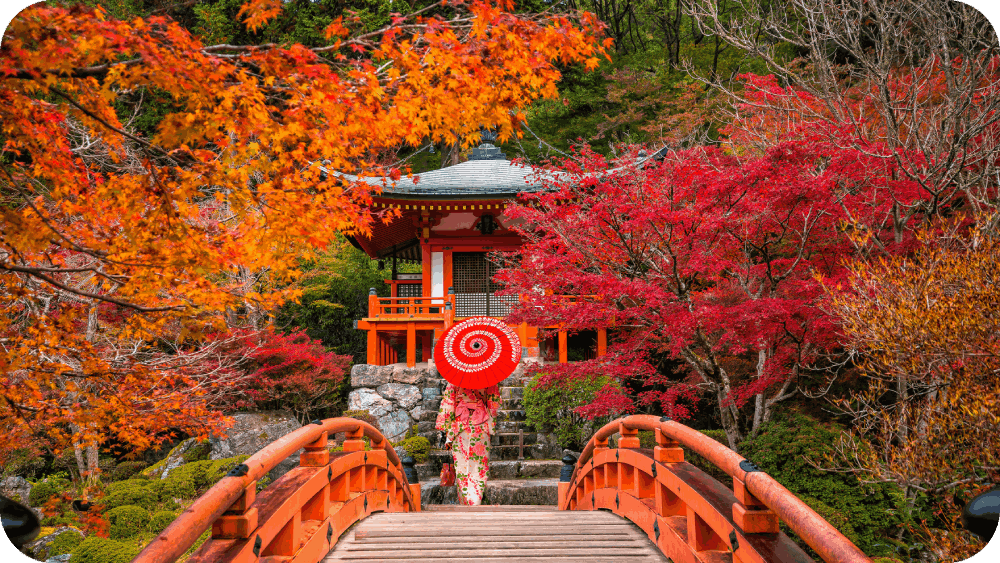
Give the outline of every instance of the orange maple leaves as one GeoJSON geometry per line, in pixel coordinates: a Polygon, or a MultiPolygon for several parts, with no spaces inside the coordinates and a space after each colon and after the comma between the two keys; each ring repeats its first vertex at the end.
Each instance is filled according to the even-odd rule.
{"type": "MultiPolygon", "coordinates": [[[[318,166],[354,173],[367,171],[370,155],[405,142],[468,140],[481,125],[499,126],[503,138],[517,131],[516,108],[556,92],[557,62],[584,62],[604,54],[598,21],[585,15],[577,19],[512,15],[507,4],[452,2],[453,20],[420,13],[399,17],[379,33],[353,34],[340,20],[326,30],[333,43],[327,47],[205,45],[176,23],[159,16],[127,22],[110,19],[99,8],[36,6],[23,11],[5,32],[0,59],[0,118],[4,143],[0,157],[0,190],[4,199],[0,249],[2,412],[5,420],[67,439],[62,423],[87,428],[87,440],[102,440],[109,432],[139,444],[153,428],[210,417],[211,372],[150,365],[154,341],[177,341],[225,331],[250,311],[268,311],[295,294],[287,288],[302,257],[327,245],[338,231],[365,233],[370,187],[325,175],[318,166]],[[114,104],[127,96],[156,99],[163,112],[153,135],[138,134],[114,104]],[[371,54],[369,59],[347,54],[352,46],[371,54]]],[[[280,1],[253,0],[240,11],[248,27],[256,28],[280,12],[280,1]]]]}

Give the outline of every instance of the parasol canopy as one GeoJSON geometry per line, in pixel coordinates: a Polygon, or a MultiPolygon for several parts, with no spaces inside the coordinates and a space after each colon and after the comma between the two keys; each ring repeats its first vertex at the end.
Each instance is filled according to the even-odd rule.
{"type": "Polygon", "coordinates": [[[444,378],[456,386],[472,389],[479,389],[495,385],[513,373],[521,358],[522,348],[517,333],[501,320],[488,317],[473,317],[453,326],[445,332],[435,347],[434,358],[438,370],[444,378]]]}

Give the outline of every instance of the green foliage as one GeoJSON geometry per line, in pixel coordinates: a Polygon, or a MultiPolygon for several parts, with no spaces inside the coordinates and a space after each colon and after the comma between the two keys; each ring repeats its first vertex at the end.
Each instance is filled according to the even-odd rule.
{"type": "Polygon", "coordinates": [[[139,552],[139,547],[110,539],[92,536],[83,540],[72,552],[70,563],[129,563],[139,552]]]}
{"type": "Polygon", "coordinates": [[[158,534],[164,530],[171,523],[176,519],[177,515],[175,512],[166,510],[156,511],[151,517],[148,527],[148,531],[158,534]]]}
{"type": "Polygon", "coordinates": [[[71,553],[73,549],[83,541],[83,537],[79,534],[72,531],[66,531],[55,536],[49,546],[48,557],[51,558],[68,553],[71,553]]]}
{"type": "Polygon", "coordinates": [[[57,477],[50,477],[34,484],[29,496],[28,501],[29,505],[39,507],[43,505],[51,498],[71,488],[71,484],[68,480],[57,477]]]}
{"type": "Polygon", "coordinates": [[[128,505],[140,506],[148,510],[156,506],[164,492],[164,483],[158,480],[142,479],[130,479],[109,484],[105,490],[106,496],[99,502],[107,508],[112,509],[128,505]]]}
{"type": "Polygon", "coordinates": [[[427,461],[429,456],[429,452],[431,448],[431,444],[427,438],[422,436],[416,436],[405,439],[400,445],[404,449],[412,456],[417,463],[423,463],[427,461]]]}
{"type": "Polygon", "coordinates": [[[588,421],[573,412],[575,408],[593,402],[597,392],[608,384],[615,384],[612,379],[602,376],[588,378],[584,377],[542,385],[541,380],[544,374],[538,373],[524,389],[523,403],[526,415],[526,421],[538,432],[555,432],[559,446],[579,451],[585,445],[592,428],[597,428],[607,421],[600,418],[593,421],[588,421]]]}
{"type": "Polygon", "coordinates": [[[131,505],[125,505],[110,510],[106,512],[106,517],[110,526],[109,529],[109,534],[112,539],[121,539],[133,536],[145,530],[150,521],[150,515],[148,510],[139,506],[131,505]]]}
{"type": "Polygon", "coordinates": [[[162,498],[166,499],[177,498],[193,498],[200,492],[210,487],[220,480],[232,467],[246,460],[249,456],[242,455],[218,460],[206,460],[190,462],[173,469],[169,472],[167,478],[162,481],[162,498]]]}
{"type": "Polygon", "coordinates": [[[110,473],[110,478],[114,481],[120,481],[129,479],[141,473],[141,471],[147,467],[146,463],[142,461],[128,461],[117,464],[115,467],[110,473]]]}
{"type": "Polygon", "coordinates": [[[824,471],[813,466],[808,461],[820,462],[832,453],[834,444],[840,434],[839,429],[825,427],[812,418],[794,412],[785,418],[768,423],[758,434],[740,444],[740,453],[752,461],[818,512],[868,555],[886,555],[892,552],[892,547],[887,539],[892,529],[901,523],[897,513],[895,487],[887,484],[864,485],[852,474],[824,471]]]}
{"type": "MultiPolygon", "coordinates": [[[[39,451],[33,448],[20,448],[8,452],[0,464],[0,477],[16,476],[20,476],[30,480],[34,480],[39,476],[43,475],[48,465],[46,458],[41,455],[39,451]]],[[[20,499],[23,503],[28,499],[20,499]]]]}

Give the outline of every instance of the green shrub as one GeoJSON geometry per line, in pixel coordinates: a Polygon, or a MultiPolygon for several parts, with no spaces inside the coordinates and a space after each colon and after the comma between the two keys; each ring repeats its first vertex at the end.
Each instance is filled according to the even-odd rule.
{"type": "Polygon", "coordinates": [[[833,446],[840,434],[840,428],[829,428],[804,415],[794,413],[778,421],[773,421],[764,426],[756,436],[740,444],[740,453],[761,468],[818,512],[867,554],[874,556],[889,555],[893,550],[888,537],[892,529],[900,524],[894,500],[897,495],[894,487],[887,484],[863,484],[853,474],[825,471],[812,466],[807,459],[819,463],[833,453],[833,446]]]}
{"type": "Polygon", "coordinates": [[[109,484],[104,491],[106,495],[99,503],[110,509],[128,505],[135,505],[151,510],[160,500],[164,487],[162,483],[156,480],[142,479],[130,479],[109,484]]]}
{"type": "Polygon", "coordinates": [[[84,539],[72,552],[70,563],[129,563],[139,552],[139,547],[114,540],[96,537],[92,536],[84,539]]]}
{"type": "Polygon", "coordinates": [[[153,514],[150,520],[148,527],[148,531],[158,534],[164,530],[171,523],[176,519],[177,513],[165,510],[163,511],[159,511],[153,514]]]}
{"type": "Polygon", "coordinates": [[[71,531],[66,531],[57,535],[49,545],[48,557],[51,558],[68,553],[71,553],[74,548],[82,542],[84,538],[78,533],[71,531]]]}
{"type": "Polygon", "coordinates": [[[65,479],[54,477],[50,477],[34,484],[29,494],[28,503],[32,506],[39,507],[45,504],[51,498],[71,488],[71,483],[65,479]]]}
{"type": "Polygon", "coordinates": [[[610,378],[602,376],[588,378],[584,377],[546,385],[542,385],[540,380],[543,374],[537,374],[524,389],[523,401],[527,422],[538,432],[555,432],[558,442],[561,447],[579,451],[586,443],[593,428],[597,428],[607,422],[612,417],[605,417],[592,421],[588,421],[573,412],[575,408],[592,402],[597,392],[607,384],[615,384],[610,378]]]}
{"type": "Polygon", "coordinates": [[[412,456],[417,463],[425,463],[428,459],[431,446],[429,441],[426,437],[418,436],[405,439],[400,445],[408,453],[412,456]]]}
{"type": "Polygon", "coordinates": [[[242,455],[218,460],[206,460],[187,463],[171,470],[168,474],[167,478],[162,480],[162,498],[191,498],[217,483],[230,469],[246,460],[249,456],[242,455]]]}
{"type": "Polygon", "coordinates": [[[109,475],[110,479],[114,481],[120,481],[129,479],[140,474],[143,469],[147,467],[146,463],[142,461],[127,461],[117,464],[109,475]]]}
{"type": "Polygon", "coordinates": [[[109,524],[109,534],[112,539],[121,539],[133,536],[145,530],[150,521],[150,514],[146,509],[138,506],[130,505],[116,507],[106,512],[106,517],[109,524]]]}
{"type": "Polygon", "coordinates": [[[78,520],[75,517],[62,515],[42,518],[40,524],[44,527],[78,526],[79,524],[78,520]]]}

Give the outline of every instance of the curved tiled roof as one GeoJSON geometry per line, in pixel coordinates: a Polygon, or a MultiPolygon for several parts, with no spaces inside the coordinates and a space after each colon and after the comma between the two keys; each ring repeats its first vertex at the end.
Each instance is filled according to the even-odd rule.
{"type": "MultiPolygon", "coordinates": [[[[466,162],[408,177],[403,176],[394,182],[387,177],[365,177],[359,179],[371,185],[382,186],[382,195],[406,199],[430,199],[499,198],[512,197],[520,193],[529,193],[542,191],[545,180],[554,180],[568,173],[552,171],[542,171],[531,166],[514,163],[506,159],[499,149],[488,143],[484,143],[473,150],[472,157],[466,162]]],[[[359,180],[357,176],[344,174],[344,178],[354,181],[359,180]]],[[[642,157],[640,163],[650,158],[642,157]]]]}

